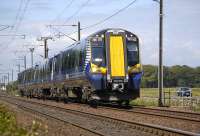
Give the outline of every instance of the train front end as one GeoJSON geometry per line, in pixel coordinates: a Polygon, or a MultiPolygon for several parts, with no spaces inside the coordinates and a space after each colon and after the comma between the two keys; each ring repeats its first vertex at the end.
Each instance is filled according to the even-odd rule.
{"type": "Polygon", "coordinates": [[[93,89],[94,90],[91,95],[91,99],[103,101],[112,101],[119,102],[128,101],[135,98],[139,97],[140,91],[140,84],[142,73],[142,68],[140,62],[139,44],[139,40],[137,36],[130,32],[120,29],[108,29],[97,33],[91,36],[89,42],[91,51],[91,55],[89,64],[87,68],[86,67],[87,74],[93,89]]]}

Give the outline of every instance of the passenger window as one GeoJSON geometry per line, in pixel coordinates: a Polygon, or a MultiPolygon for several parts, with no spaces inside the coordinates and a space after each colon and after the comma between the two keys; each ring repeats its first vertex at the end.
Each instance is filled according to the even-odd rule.
{"type": "Polygon", "coordinates": [[[127,56],[128,66],[133,66],[138,63],[139,63],[139,57],[138,46],[137,42],[129,41],[127,41],[127,56]]]}

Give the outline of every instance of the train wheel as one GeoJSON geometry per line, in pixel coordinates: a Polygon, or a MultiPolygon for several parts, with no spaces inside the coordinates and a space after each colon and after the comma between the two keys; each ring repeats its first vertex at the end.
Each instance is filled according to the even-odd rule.
{"type": "Polygon", "coordinates": [[[89,91],[87,87],[83,87],[82,90],[82,94],[81,98],[82,96],[81,101],[83,103],[88,103],[88,96],[89,98],[88,94],[89,96],[89,91]]]}
{"type": "Polygon", "coordinates": [[[125,106],[129,106],[130,104],[129,100],[125,100],[125,106]]]}
{"type": "Polygon", "coordinates": [[[94,108],[97,108],[98,106],[98,101],[96,100],[90,100],[89,103],[90,106],[94,108]]]}
{"type": "Polygon", "coordinates": [[[68,103],[68,98],[64,98],[64,103],[68,103]]]}
{"type": "Polygon", "coordinates": [[[20,90],[20,94],[23,98],[25,95],[23,90],[20,90]]]}
{"type": "Polygon", "coordinates": [[[122,106],[123,101],[117,101],[118,106],[122,106]]]}
{"type": "Polygon", "coordinates": [[[44,94],[42,97],[43,102],[44,101],[46,100],[46,96],[44,94]]]}
{"type": "Polygon", "coordinates": [[[64,103],[68,103],[69,99],[68,98],[68,89],[64,89],[63,87],[64,97],[63,99],[64,103]]]}
{"type": "Polygon", "coordinates": [[[60,102],[61,100],[62,99],[58,96],[55,97],[56,101],[56,102],[60,102]]]}
{"type": "Polygon", "coordinates": [[[88,103],[88,99],[86,98],[82,98],[81,101],[81,103],[87,104],[88,103]]]}

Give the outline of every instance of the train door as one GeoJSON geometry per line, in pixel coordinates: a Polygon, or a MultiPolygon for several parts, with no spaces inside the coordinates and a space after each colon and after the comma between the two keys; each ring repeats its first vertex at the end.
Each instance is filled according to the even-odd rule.
{"type": "Polygon", "coordinates": [[[106,35],[106,48],[107,66],[107,70],[108,70],[107,74],[107,78],[112,80],[125,79],[127,74],[127,64],[126,51],[126,47],[125,36],[124,32],[107,32],[106,35]]]}

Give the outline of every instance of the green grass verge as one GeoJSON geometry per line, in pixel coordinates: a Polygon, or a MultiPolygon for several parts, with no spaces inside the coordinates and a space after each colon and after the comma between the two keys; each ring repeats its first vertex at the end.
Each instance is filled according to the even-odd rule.
{"type": "Polygon", "coordinates": [[[46,130],[41,133],[39,133],[39,132],[41,128],[41,123],[37,122],[33,120],[33,123],[28,126],[30,126],[29,129],[26,129],[18,125],[17,123],[15,114],[7,109],[6,106],[0,103],[0,136],[37,136],[41,134],[44,135],[46,135],[46,130]]]}
{"type": "Polygon", "coordinates": [[[131,101],[130,104],[130,105],[137,106],[158,106],[158,101],[154,99],[139,98],[138,98],[136,99],[131,101]]]}
{"type": "Polygon", "coordinates": [[[18,127],[16,121],[16,119],[14,113],[8,111],[6,107],[4,105],[0,104],[0,135],[3,136],[27,136],[27,134],[28,132],[23,128],[18,127]]]}
{"type": "MultiPolygon", "coordinates": [[[[141,94],[140,92],[141,97],[158,97],[158,88],[141,88],[141,94]]],[[[200,88],[192,88],[192,95],[195,97],[200,97],[200,88]]],[[[176,96],[176,88],[164,88],[165,93],[166,92],[169,92],[170,90],[171,96],[176,96]]]]}
{"type": "MultiPolygon", "coordinates": [[[[138,98],[134,100],[131,101],[130,104],[136,106],[158,106],[158,89],[156,88],[141,88],[140,93],[140,98],[138,98]]],[[[168,100],[170,99],[166,99],[166,106],[176,106],[181,107],[183,105],[183,101],[180,97],[180,99],[171,99],[170,101],[168,100]]],[[[193,103],[191,107],[188,103],[188,105],[187,104],[182,107],[186,106],[187,108],[187,105],[191,110],[200,112],[200,104],[198,103],[193,103]]],[[[171,97],[173,96],[177,96],[176,92],[176,88],[164,88],[164,92],[170,92],[171,97]]],[[[192,88],[192,91],[193,97],[200,97],[200,88],[192,88]]],[[[184,103],[190,102],[190,100],[184,100],[184,103]]],[[[168,98],[169,96],[169,94],[167,93],[166,96],[168,98]]]]}

